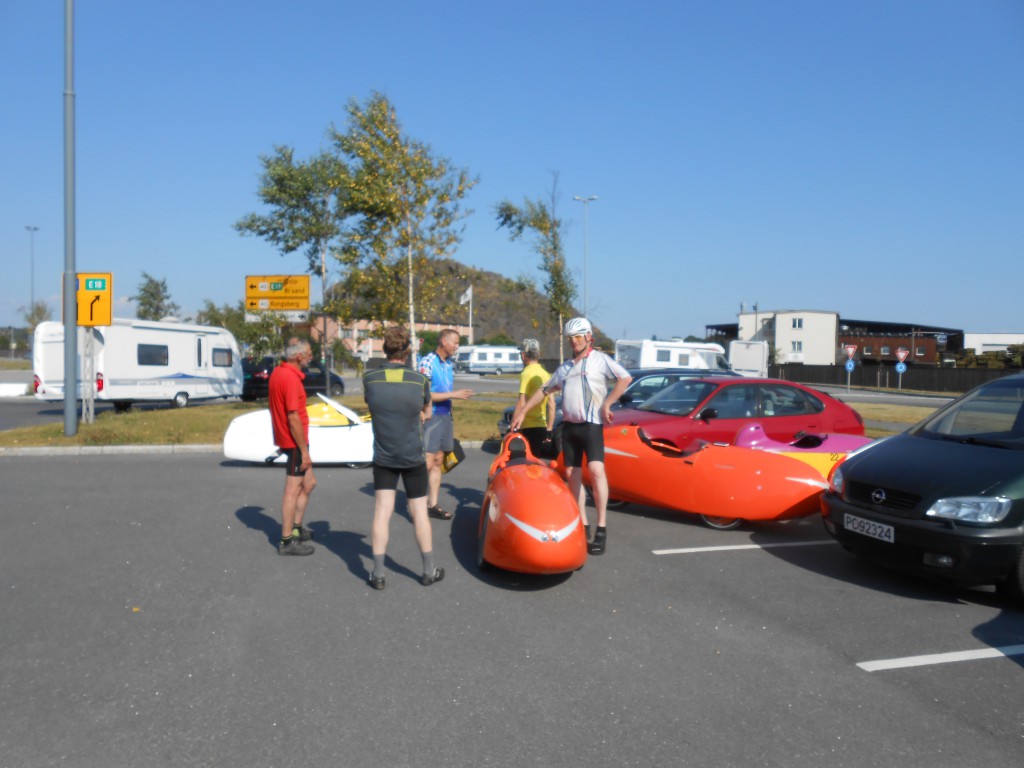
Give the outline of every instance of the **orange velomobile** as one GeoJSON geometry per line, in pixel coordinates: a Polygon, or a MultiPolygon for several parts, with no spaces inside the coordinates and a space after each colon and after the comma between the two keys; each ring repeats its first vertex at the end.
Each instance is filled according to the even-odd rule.
{"type": "Polygon", "coordinates": [[[490,467],[488,484],[482,505],[478,533],[478,566],[491,565],[512,571],[535,574],[555,574],[576,570],[583,566],[587,557],[586,539],[577,503],[562,478],[550,463],[536,459],[530,452],[525,440],[519,432],[507,434],[497,457],[490,467]]]}
{"type": "Polygon", "coordinates": [[[742,447],[704,443],[692,451],[682,451],[673,445],[648,438],[638,426],[605,427],[605,465],[611,499],[665,508],[700,515],[707,525],[722,529],[734,527],[744,520],[778,520],[808,516],[818,511],[818,499],[827,484],[816,467],[786,455],[742,447]]]}

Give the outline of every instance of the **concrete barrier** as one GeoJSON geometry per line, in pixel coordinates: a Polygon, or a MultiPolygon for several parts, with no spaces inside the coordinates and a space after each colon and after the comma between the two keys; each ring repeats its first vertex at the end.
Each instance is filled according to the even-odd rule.
{"type": "Polygon", "coordinates": [[[24,383],[0,383],[0,397],[17,397],[24,396],[29,394],[29,385],[24,383]]]}

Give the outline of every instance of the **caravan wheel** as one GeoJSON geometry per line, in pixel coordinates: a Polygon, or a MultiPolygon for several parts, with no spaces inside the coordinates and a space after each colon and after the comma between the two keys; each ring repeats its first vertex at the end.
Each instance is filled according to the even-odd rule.
{"type": "Polygon", "coordinates": [[[125,413],[131,410],[132,405],[131,401],[114,401],[113,405],[115,413],[125,413]]]}
{"type": "Polygon", "coordinates": [[[178,392],[174,397],[172,401],[173,405],[178,408],[183,408],[187,406],[188,402],[188,394],[184,392],[178,392]]]}

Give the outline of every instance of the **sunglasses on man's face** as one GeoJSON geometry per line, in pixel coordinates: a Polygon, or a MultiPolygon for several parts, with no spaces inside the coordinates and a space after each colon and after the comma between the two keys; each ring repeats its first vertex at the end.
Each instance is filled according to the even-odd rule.
{"type": "Polygon", "coordinates": [[[573,341],[581,340],[585,340],[586,338],[586,334],[574,334],[569,336],[569,339],[573,341]]]}

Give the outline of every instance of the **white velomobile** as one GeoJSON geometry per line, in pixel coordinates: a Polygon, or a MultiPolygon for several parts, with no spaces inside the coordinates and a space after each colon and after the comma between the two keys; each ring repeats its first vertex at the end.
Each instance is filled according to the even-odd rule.
{"type": "MultiPolygon", "coordinates": [[[[314,465],[337,464],[360,467],[369,465],[373,455],[373,431],[369,416],[361,417],[350,409],[323,395],[318,393],[320,401],[308,405],[310,454],[314,465]]],[[[224,436],[223,451],[227,459],[267,464],[284,463],[285,457],[275,446],[269,408],[239,416],[232,420],[224,436]]]]}

